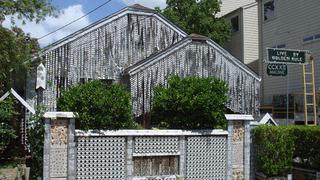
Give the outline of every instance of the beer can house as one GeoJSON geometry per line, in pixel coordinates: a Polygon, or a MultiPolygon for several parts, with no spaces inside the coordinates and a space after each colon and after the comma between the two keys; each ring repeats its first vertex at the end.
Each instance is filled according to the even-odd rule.
{"type": "Polygon", "coordinates": [[[29,103],[34,104],[39,103],[44,105],[48,111],[55,111],[57,100],[63,91],[74,85],[95,79],[110,83],[125,83],[131,92],[133,109],[133,114],[137,117],[150,112],[153,88],[160,85],[166,85],[168,75],[178,75],[183,77],[191,75],[203,77],[213,76],[225,80],[229,87],[227,108],[237,113],[258,115],[260,79],[253,71],[213,41],[206,37],[194,34],[188,35],[178,27],[154,10],[136,4],[125,8],[56,42],[42,50],[39,55],[45,67],[45,75],[41,74],[41,79],[45,81],[45,85],[39,86],[42,88],[35,90],[36,82],[42,82],[38,79],[36,74],[30,74],[28,78],[26,95],[29,103]]]}

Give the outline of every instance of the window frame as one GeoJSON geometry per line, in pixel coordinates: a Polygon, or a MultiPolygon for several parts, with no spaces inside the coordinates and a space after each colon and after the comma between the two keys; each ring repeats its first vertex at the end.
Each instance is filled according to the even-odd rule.
{"type": "Polygon", "coordinates": [[[239,15],[236,15],[230,18],[231,28],[231,32],[234,33],[241,31],[240,30],[240,19],[239,15]],[[235,25],[237,25],[237,29],[234,28],[233,23],[234,22],[236,22],[232,20],[236,19],[237,20],[237,24],[235,25]]]}
{"type": "Polygon", "coordinates": [[[262,12],[263,22],[268,22],[276,18],[276,0],[266,0],[268,1],[264,1],[262,4],[262,8],[263,10],[262,12]],[[267,3],[271,3],[269,2],[273,2],[273,16],[269,17],[270,18],[265,19],[265,6],[267,3]]]}

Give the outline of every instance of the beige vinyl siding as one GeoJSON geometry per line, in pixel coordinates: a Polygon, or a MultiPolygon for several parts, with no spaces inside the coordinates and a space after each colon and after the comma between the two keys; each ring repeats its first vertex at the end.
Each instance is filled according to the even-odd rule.
{"type": "MultiPolygon", "coordinates": [[[[281,44],[286,44],[286,49],[295,49],[310,50],[315,60],[315,66],[316,88],[320,88],[320,75],[319,77],[320,69],[320,40],[303,44],[303,37],[311,35],[320,34],[320,1],[316,0],[298,0],[294,1],[284,0],[275,0],[275,14],[274,18],[267,21],[262,21],[262,33],[263,43],[262,41],[263,58],[266,59],[266,48],[275,46],[281,44]]],[[[261,104],[270,104],[272,101],[272,94],[286,94],[286,77],[274,77],[266,75],[266,64],[263,64],[263,70],[264,74],[263,76],[264,102],[261,104]]],[[[302,65],[289,65],[289,77],[290,87],[289,89],[290,93],[303,93],[303,84],[302,65]]],[[[263,3],[268,1],[266,0],[262,0],[261,6],[263,14],[263,3]]]]}
{"type": "Polygon", "coordinates": [[[237,32],[232,32],[231,36],[229,41],[224,44],[224,48],[227,50],[234,56],[238,59],[243,62],[243,32],[242,15],[242,11],[243,10],[239,9],[238,10],[231,13],[225,16],[225,18],[229,20],[230,22],[233,17],[238,16],[239,18],[239,31],[237,32]]]}
{"type": "Polygon", "coordinates": [[[256,2],[256,0],[221,0],[222,3],[220,7],[221,11],[217,14],[219,18],[220,17],[223,16],[241,7],[251,3],[256,2]]]}
{"type": "Polygon", "coordinates": [[[259,53],[259,49],[258,18],[258,5],[259,4],[255,3],[243,8],[243,59],[244,63],[250,67],[253,70],[258,73],[258,65],[259,53]]]}

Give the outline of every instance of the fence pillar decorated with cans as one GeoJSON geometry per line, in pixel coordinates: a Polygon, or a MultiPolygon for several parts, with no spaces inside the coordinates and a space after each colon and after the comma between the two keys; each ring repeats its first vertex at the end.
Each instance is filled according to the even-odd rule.
{"type": "Polygon", "coordinates": [[[43,163],[43,179],[48,180],[60,180],[67,179],[71,180],[76,178],[76,168],[75,164],[76,160],[76,152],[74,137],[75,139],[75,117],[74,113],[70,112],[48,112],[44,114],[45,122],[44,148],[43,163]]]}
{"type": "Polygon", "coordinates": [[[250,121],[254,120],[252,115],[227,114],[225,116],[228,122],[228,151],[227,170],[228,168],[227,175],[227,180],[241,180],[245,179],[246,180],[250,179],[250,121]]]}

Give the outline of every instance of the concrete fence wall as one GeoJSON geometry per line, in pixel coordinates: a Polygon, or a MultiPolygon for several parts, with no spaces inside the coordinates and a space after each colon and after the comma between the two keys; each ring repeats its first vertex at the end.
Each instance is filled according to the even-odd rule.
{"type": "Polygon", "coordinates": [[[240,179],[249,179],[250,169],[250,135],[249,122],[253,118],[250,116],[227,115],[228,123],[228,131],[220,130],[196,130],[192,131],[174,130],[129,130],[107,131],[100,130],[82,131],[74,129],[74,118],[73,113],[63,112],[45,113],[46,122],[45,127],[44,164],[44,179],[126,179],[130,180],[161,179],[171,180],[178,179],[206,179],[210,180],[215,179],[240,179]]]}

